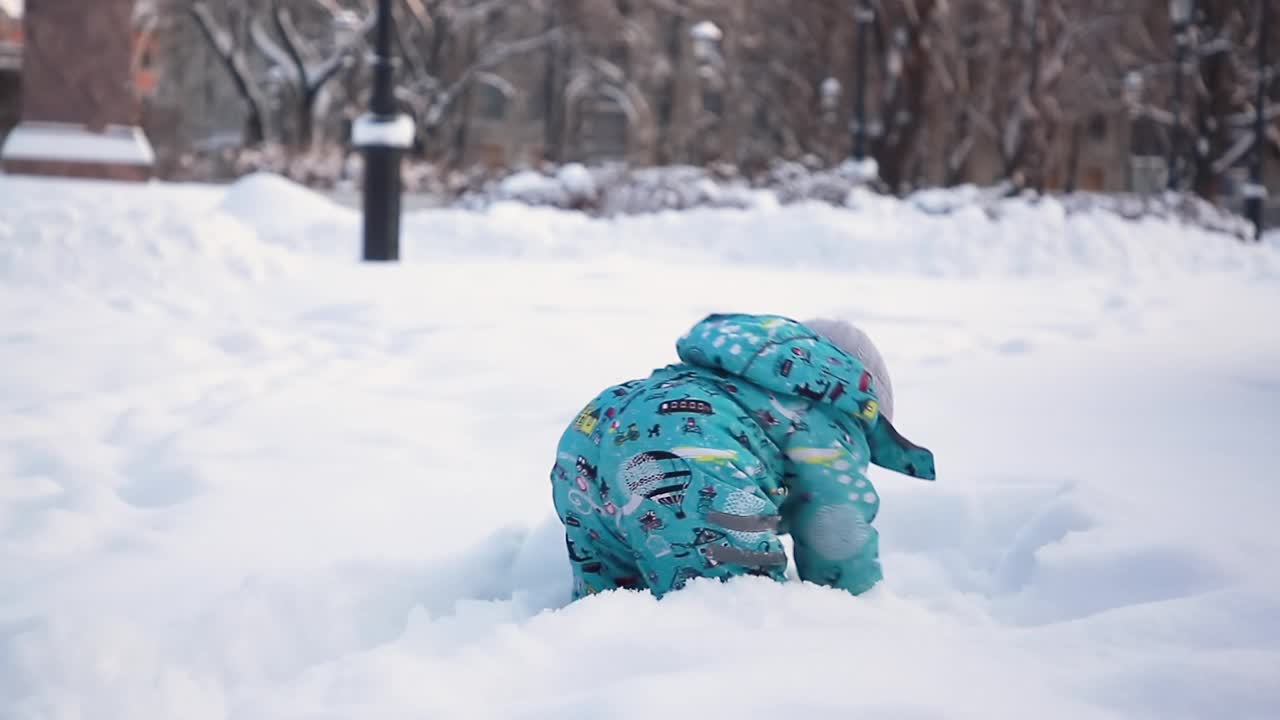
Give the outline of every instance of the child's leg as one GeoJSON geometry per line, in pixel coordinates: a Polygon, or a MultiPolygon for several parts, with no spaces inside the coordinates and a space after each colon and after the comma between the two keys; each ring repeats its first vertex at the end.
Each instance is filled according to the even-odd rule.
{"type": "Polygon", "coordinates": [[[660,597],[668,592],[682,588],[691,578],[706,577],[724,580],[738,575],[758,575],[786,581],[787,555],[778,534],[779,518],[773,508],[750,483],[724,482],[707,473],[695,471],[687,493],[694,499],[680,518],[656,505],[628,517],[628,536],[644,539],[635,543],[637,565],[654,594],[660,597]]]}
{"type": "Polygon", "coordinates": [[[641,437],[626,436],[613,441],[601,452],[613,500],[623,517],[622,530],[650,589],[658,596],[682,587],[689,579],[699,577],[727,578],[743,574],[764,575],[784,581],[787,557],[777,533],[781,522],[776,503],[754,479],[769,476],[769,470],[741,438],[748,436],[748,429],[737,416],[741,408],[723,399],[723,395],[697,383],[689,383],[679,389],[676,403],[661,392],[652,398],[646,396],[628,408],[618,425],[652,428],[641,437]]]}
{"type": "MultiPolygon", "coordinates": [[[[566,525],[566,547],[573,575],[573,600],[603,591],[618,588],[640,588],[644,586],[634,562],[629,555],[622,558],[610,544],[600,542],[602,537],[597,529],[585,526],[598,524],[591,518],[587,518],[580,526],[566,525]]],[[[570,523],[578,516],[570,514],[570,523]]]]}
{"type": "Polygon", "coordinates": [[[575,600],[590,594],[619,587],[643,587],[632,553],[618,526],[617,508],[603,491],[607,488],[599,470],[600,452],[588,435],[571,430],[562,440],[552,475],[553,501],[558,515],[565,528],[567,553],[573,573],[573,596],[575,600]]]}

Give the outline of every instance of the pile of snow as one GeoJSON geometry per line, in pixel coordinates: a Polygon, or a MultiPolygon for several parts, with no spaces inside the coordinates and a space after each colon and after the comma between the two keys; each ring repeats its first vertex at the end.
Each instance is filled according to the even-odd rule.
{"type": "Polygon", "coordinates": [[[406,216],[403,264],[357,264],[360,218],[280,180],[264,176],[230,187],[83,183],[0,177],[0,705],[0,718],[140,718],[561,717],[1268,718],[1280,707],[1280,618],[1274,429],[1280,425],[1280,335],[1268,323],[1237,323],[1280,307],[1277,240],[1254,246],[1162,218],[1127,219],[1100,209],[1070,213],[1057,201],[1012,200],[997,217],[970,206],[941,215],[866,191],[841,208],[819,203],[592,219],[582,214],[502,202],[483,212],[431,211],[406,216]],[[546,478],[556,440],[583,402],[604,386],[674,360],[674,339],[708,311],[845,314],[875,335],[894,375],[899,425],[938,454],[940,481],[931,485],[876,471],[886,583],[861,598],[801,583],[697,582],[663,600],[617,591],[568,605],[567,561],[546,478]]]}
{"type": "MultiPolygon", "coordinates": [[[[227,191],[197,186],[167,186],[161,207],[140,206],[136,200],[143,186],[0,176],[0,284],[50,288],[72,287],[82,290],[115,286],[125,290],[133,283],[158,284],[194,290],[188,283],[219,282],[231,276],[260,282],[283,271],[289,258],[260,243],[259,231],[217,207],[227,191]],[[227,270],[225,274],[209,273],[210,265],[227,270]]],[[[269,192],[254,220],[265,226],[271,222],[271,204],[281,202],[285,194],[269,192]]],[[[307,199],[329,209],[331,205],[302,190],[307,199]]],[[[290,224],[297,227],[297,217],[290,224]]]]}
{"type": "Polygon", "coordinates": [[[269,229],[296,227],[298,222],[324,218],[339,214],[331,203],[315,193],[277,175],[262,173],[255,173],[242,178],[230,185],[219,207],[226,213],[248,222],[254,222],[269,229]]]}
{"type": "Polygon", "coordinates": [[[218,208],[223,213],[267,236],[275,238],[294,247],[304,247],[315,237],[320,242],[337,228],[347,233],[360,223],[358,212],[341,207],[317,194],[280,176],[266,173],[255,173],[244,177],[231,184],[218,208]]]}

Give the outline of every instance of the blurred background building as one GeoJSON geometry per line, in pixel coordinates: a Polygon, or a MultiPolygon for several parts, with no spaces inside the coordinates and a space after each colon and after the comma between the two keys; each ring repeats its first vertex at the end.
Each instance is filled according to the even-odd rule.
{"type": "MultiPolygon", "coordinates": [[[[852,155],[859,127],[886,188],[897,193],[926,186],[999,183],[1050,191],[1154,192],[1168,187],[1189,190],[1227,206],[1239,205],[1255,148],[1254,100],[1259,82],[1264,86],[1266,186],[1280,195],[1280,73],[1256,60],[1263,0],[903,0],[839,0],[791,3],[738,0],[396,0],[397,98],[418,129],[411,161],[436,172],[490,171],[564,162],[715,165],[749,177],[781,159],[831,167],[852,155]]],[[[373,3],[361,0],[140,0],[133,4],[128,39],[131,85],[160,177],[221,179],[266,166],[313,185],[334,185],[352,174],[349,124],[364,110],[369,90],[368,51],[373,3]]],[[[20,119],[24,34],[21,0],[0,0],[0,134],[20,119]]],[[[1272,38],[1280,38],[1280,12],[1271,12],[1272,38]]]]}

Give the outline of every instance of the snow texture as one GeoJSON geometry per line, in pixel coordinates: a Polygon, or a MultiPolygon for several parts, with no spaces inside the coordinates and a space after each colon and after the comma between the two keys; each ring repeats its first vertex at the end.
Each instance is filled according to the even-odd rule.
{"type": "Polygon", "coordinates": [[[960,202],[948,215],[863,192],[843,207],[811,203],[596,219],[502,201],[483,211],[427,211],[406,215],[403,264],[358,264],[360,217],[276,177],[258,175],[231,186],[109,184],[0,176],[0,718],[706,718],[1273,718],[1280,714],[1280,537],[1273,531],[1280,399],[1280,238],[1256,246],[1163,218],[1128,219],[1096,207],[1067,213],[1063,202],[1007,200],[998,216],[960,202]],[[672,361],[674,339],[704,314],[719,310],[850,317],[872,333],[895,377],[898,425],[938,453],[940,478],[929,485],[874,471],[886,583],[861,598],[801,583],[699,581],[659,602],[642,593],[611,592],[568,606],[568,570],[546,478],[556,438],[583,402],[602,387],[672,361]]]}

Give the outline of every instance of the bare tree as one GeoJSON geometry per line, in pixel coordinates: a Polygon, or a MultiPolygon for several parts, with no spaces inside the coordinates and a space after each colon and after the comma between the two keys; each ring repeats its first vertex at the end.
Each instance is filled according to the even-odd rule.
{"type": "Polygon", "coordinates": [[[255,145],[267,139],[267,125],[265,119],[268,114],[269,103],[241,48],[237,46],[230,32],[220,24],[206,3],[198,0],[189,6],[189,12],[210,45],[217,52],[247,108],[245,143],[255,145]]]}
{"type": "MultiPolygon", "coordinates": [[[[434,160],[462,166],[478,136],[488,158],[511,158],[509,151],[559,162],[623,156],[632,163],[724,163],[751,175],[779,158],[832,164],[848,156],[857,64],[857,2],[786,3],[739,0],[398,0],[399,102],[418,120],[419,146],[434,160]],[[710,43],[694,39],[698,28],[713,28],[710,43]],[[517,115],[502,109],[508,101],[522,108],[517,115]]],[[[899,192],[934,183],[1007,182],[1012,188],[1073,189],[1081,182],[1096,188],[1126,159],[1122,135],[1106,132],[1133,117],[1157,132],[1142,131],[1142,143],[1176,147],[1187,160],[1184,178],[1206,198],[1220,193],[1253,149],[1252,122],[1259,71],[1254,65],[1259,0],[1198,0],[1183,111],[1175,117],[1168,95],[1175,71],[1167,4],[1162,0],[870,0],[876,9],[865,84],[870,151],[887,186],[899,192]],[[1129,90],[1133,77],[1143,81],[1137,95],[1129,90]]],[[[370,19],[368,0],[165,0],[182,6],[213,49],[247,110],[247,141],[271,137],[303,148],[350,118],[369,85],[365,73],[356,72],[370,19]]],[[[1269,143],[1280,149],[1280,107],[1274,81],[1265,93],[1269,143]]]]}
{"type": "MultiPolygon", "coordinates": [[[[1258,2],[1227,2],[1223,0],[1204,0],[1198,4],[1197,31],[1199,61],[1196,74],[1195,141],[1191,149],[1194,163],[1192,183],[1196,193],[1212,200],[1224,190],[1223,177],[1253,150],[1256,136],[1251,127],[1254,117],[1254,90],[1259,80],[1253,52],[1259,37],[1258,2]]],[[[1265,116],[1280,118],[1280,103],[1269,103],[1262,109],[1265,116]]],[[[1273,142],[1280,138],[1280,128],[1271,123],[1268,134],[1273,142]]],[[[1260,71],[1274,74],[1274,68],[1260,71]]],[[[1264,93],[1264,102],[1270,94],[1264,93]]]]}
{"type": "Polygon", "coordinates": [[[295,108],[293,141],[297,146],[306,147],[313,143],[317,100],[328,83],[352,63],[355,55],[363,45],[376,20],[376,13],[366,11],[362,18],[355,10],[343,7],[333,0],[314,2],[309,9],[322,12],[321,29],[335,40],[327,53],[322,54],[298,27],[291,12],[278,0],[272,0],[269,12],[272,31],[266,30],[261,18],[255,18],[251,25],[251,36],[255,46],[269,62],[270,71],[284,77],[295,108]]]}
{"type": "Polygon", "coordinates": [[[882,178],[893,189],[920,183],[923,165],[919,140],[927,120],[925,108],[931,63],[927,52],[928,34],[939,6],[935,0],[906,0],[900,3],[884,3],[878,18],[877,35],[881,43],[880,132],[874,134],[872,146],[882,178]]]}
{"type": "Polygon", "coordinates": [[[225,19],[220,19],[205,0],[194,0],[187,9],[211,47],[216,51],[248,110],[246,140],[251,145],[266,139],[278,140],[295,147],[305,148],[312,144],[318,103],[329,82],[351,65],[375,19],[362,0],[294,0],[287,4],[281,0],[251,2],[244,0],[221,4],[225,19]],[[247,32],[237,41],[232,15],[239,17],[247,32]]]}
{"type": "MultiPolygon", "coordinates": [[[[397,41],[405,61],[406,74],[396,93],[418,119],[418,131],[424,144],[440,136],[448,119],[458,108],[459,102],[474,85],[485,84],[508,96],[515,95],[514,87],[501,76],[500,69],[504,64],[553,45],[560,37],[559,27],[547,27],[534,34],[511,38],[505,37],[495,21],[511,10],[505,2],[490,0],[402,0],[407,22],[401,23],[397,41]]],[[[527,3],[524,11],[540,9],[535,3],[527,3]]]]}
{"type": "MultiPolygon", "coordinates": [[[[1253,59],[1259,36],[1258,2],[1229,2],[1225,0],[1200,0],[1191,30],[1188,67],[1193,93],[1176,112],[1167,92],[1175,72],[1168,19],[1163,13],[1150,13],[1148,26],[1156,29],[1129,43],[1135,57],[1129,71],[1145,90],[1141,97],[1134,98],[1133,112],[1166,129],[1166,142],[1175,143],[1174,157],[1190,157],[1189,184],[1200,196],[1213,200],[1227,189],[1226,178],[1254,150],[1255,136],[1251,129],[1255,108],[1255,94],[1260,72],[1274,79],[1280,66],[1258,69],[1253,59]]],[[[1275,101],[1274,84],[1264,92],[1267,141],[1272,153],[1280,151],[1280,102],[1275,101]]],[[[1186,180],[1179,163],[1169,170],[1186,180]]],[[[1280,18],[1273,18],[1273,37],[1280,28],[1280,18]]]]}

